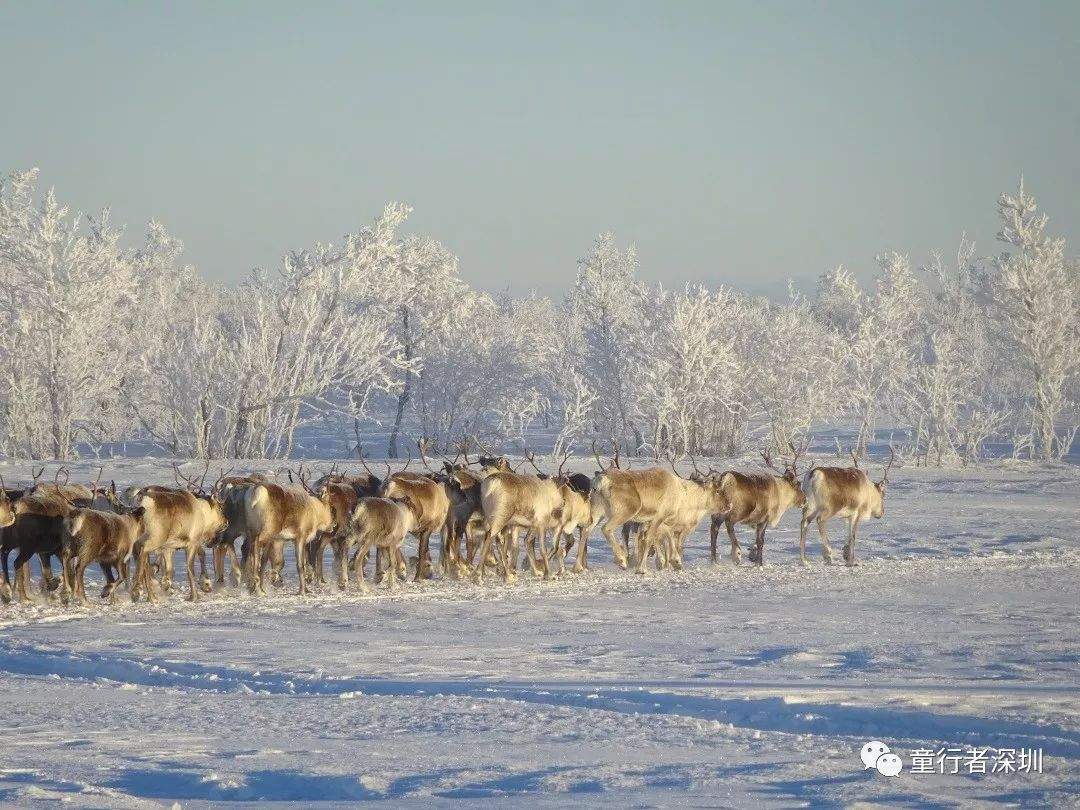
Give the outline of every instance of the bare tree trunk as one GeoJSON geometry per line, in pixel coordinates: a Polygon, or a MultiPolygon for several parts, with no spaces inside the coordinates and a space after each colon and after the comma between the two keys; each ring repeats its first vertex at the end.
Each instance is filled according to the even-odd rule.
{"type": "MultiPolygon", "coordinates": [[[[397,444],[405,411],[411,396],[412,386],[412,372],[407,370],[402,391],[398,398],[394,424],[388,441],[388,457],[398,458],[397,444]]],[[[406,361],[412,360],[412,348],[408,333],[409,323],[409,315],[407,307],[402,312],[404,344],[404,354],[406,361]]]]}

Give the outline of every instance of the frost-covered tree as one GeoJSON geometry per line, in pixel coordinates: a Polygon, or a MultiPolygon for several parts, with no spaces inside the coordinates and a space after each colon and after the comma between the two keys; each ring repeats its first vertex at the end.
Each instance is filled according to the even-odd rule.
{"type": "Polygon", "coordinates": [[[72,215],[51,190],[35,204],[36,171],[13,174],[0,190],[0,276],[4,279],[0,296],[0,334],[3,338],[3,383],[4,431],[8,452],[60,459],[71,458],[77,441],[100,442],[108,439],[117,419],[115,388],[125,360],[129,324],[123,315],[131,311],[134,299],[134,277],[128,255],[120,246],[120,231],[111,226],[107,209],[94,218],[72,215]]]}
{"type": "Polygon", "coordinates": [[[912,271],[907,256],[894,252],[888,252],[878,257],[880,270],[873,297],[863,294],[849,274],[840,270],[822,277],[812,310],[837,334],[837,358],[842,368],[842,384],[850,404],[849,411],[858,428],[855,451],[860,456],[865,454],[882,411],[891,408],[895,414],[898,395],[908,383],[914,366],[914,335],[923,293],[912,271]]]}
{"type": "Polygon", "coordinates": [[[643,443],[642,431],[634,423],[634,391],[629,381],[635,342],[641,330],[641,286],[635,277],[637,262],[634,246],[620,252],[612,232],[599,235],[589,254],[580,260],[578,274],[567,302],[569,322],[576,340],[574,366],[584,377],[589,388],[595,395],[593,420],[596,432],[602,437],[630,443],[635,449],[643,443]]]}
{"type": "Polygon", "coordinates": [[[915,365],[910,378],[893,404],[898,417],[912,426],[911,450],[916,463],[941,465],[955,459],[968,463],[981,458],[986,440],[1001,428],[1005,415],[1000,383],[1001,375],[993,364],[993,353],[987,330],[988,324],[982,274],[974,263],[975,245],[962,236],[954,266],[950,267],[939,253],[934,253],[925,269],[932,286],[927,305],[917,323],[915,365]]]}
{"type": "Polygon", "coordinates": [[[231,303],[228,293],[203,280],[191,266],[179,264],[183,245],[158,222],[150,222],[144,247],[136,253],[133,264],[139,280],[138,303],[132,315],[134,335],[129,362],[118,382],[120,397],[144,433],[175,454],[207,458],[226,455],[230,450],[228,430],[235,426],[235,387],[229,373],[229,343],[222,324],[231,303]]]}
{"type": "Polygon", "coordinates": [[[726,311],[717,295],[697,286],[677,292],[661,289],[650,290],[642,299],[643,317],[635,348],[634,360],[628,370],[628,379],[635,391],[636,422],[643,427],[644,446],[656,457],[701,453],[709,441],[714,420],[738,407],[738,403],[728,395],[728,382],[739,370],[726,311]]]}
{"type": "Polygon", "coordinates": [[[1025,407],[1029,415],[1027,430],[1014,436],[1014,446],[1043,461],[1064,457],[1077,433],[1078,420],[1067,395],[1069,381],[1080,364],[1080,319],[1076,294],[1075,266],[1067,265],[1064,255],[1065,239],[1046,235],[1047,215],[1038,213],[1035,199],[1026,192],[1022,180],[1016,195],[1002,194],[997,204],[1002,225],[997,237],[1011,249],[997,258],[992,288],[997,314],[1003,326],[1002,335],[1010,344],[1027,377],[1028,385],[1025,407]]]}
{"type": "Polygon", "coordinates": [[[374,392],[392,392],[400,383],[400,373],[413,370],[412,359],[402,354],[391,313],[384,307],[359,309],[353,295],[374,283],[372,278],[382,272],[387,258],[381,247],[388,220],[397,220],[399,210],[391,205],[373,227],[347,239],[343,251],[320,243],[310,250],[287,254],[276,276],[256,272],[245,282],[236,301],[238,315],[225,325],[229,345],[230,377],[236,384],[236,423],[232,454],[238,457],[288,456],[292,453],[295,431],[303,422],[330,415],[362,417],[374,392]]]}
{"type": "Polygon", "coordinates": [[[399,437],[414,394],[418,375],[422,373],[426,354],[432,347],[438,347],[439,335],[448,325],[455,308],[461,304],[467,288],[458,276],[458,258],[436,240],[421,236],[409,236],[399,242],[388,246],[384,268],[368,289],[366,306],[387,314],[396,339],[402,348],[403,361],[387,454],[394,458],[399,454],[399,437]]]}
{"type": "Polygon", "coordinates": [[[761,356],[757,381],[757,396],[762,414],[768,423],[770,444],[781,453],[787,452],[791,445],[802,446],[808,442],[812,427],[831,418],[839,411],[841,366],[837,336],[813,316],[811,302],[794,295],[788,305],[772,307],[760,338],[761,356]]]}

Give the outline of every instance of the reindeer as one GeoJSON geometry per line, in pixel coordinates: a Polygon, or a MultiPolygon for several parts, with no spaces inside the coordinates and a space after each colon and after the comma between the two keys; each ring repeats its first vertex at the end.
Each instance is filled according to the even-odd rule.
{"type": "MultiPolygon", "coordinates": [[[[234,476],[225,473],[215,486],[215,492],[222,502],[222,508],[227,521],[226,526],[211,543],[216,584],[225,585],[225,558],[230,558],[233,584],[238,587],[242,580],[243,566],[237,556],[235,543],[238,538],[242,538],[241,558],[246,559],[249,543],[246,506],[246,490],[252,486],[273,481],[269,476],[259,473],[234,476]]],[[[271,582],[279,585],[282,581],[281,572],[284,566],[284,558],[279,547],[274,547],[271,558],[271,582]]]]}
{"type": "Polygon", "coordinates": [[[504,469],[504,459],[483,459],[488,462],[485,466],[485,476],[480,483],[485,534],[472,574],[477,583],[483,583],[485,565],[494,540],[499,537],[505,582],[511,582],[517,577],[511,562],[511,549],[517,555],[514,532],[525,528],[530,545],[533,537],[539,537],[542,567],[537,566],[535,557],[530,553],[530,566],[534,573],[550,576],[550,570],[547,562],[546,535],[556,524],[561,517],[562,497],[557,484],[552,480],[510,472],[504,469]]]}
{"type": "Polygon", "coordinates": [[[119,580],[112,573],[113,567],[121,571],[121,578],[126,580],[128,563],[142,530],[141,520],[145,509],[141,507],[127,513],[109,512],[90,509],[74,509],[64,521],[65,539],[62,555],[65,593],[71,593],[85,605],[90,604],[85,593],[84,572],[91,563],[98,562],[107,581],[100,597],[114,601],[114,592],[119,580]]]}
{"type": "Polygon", "coordinates": [[[565,475],[563,469],[570,454],[568,450],[563,456],[553,480],[559,489],[562,503],[556,525],[553,532],[553,551],[556,561],[558,576],[565,572],[565,557],[570,551],[575,541],[575,532],[578,533],[578,555],[572,572],[581,573],[587,569],[587,545],[589,530],[593,523],[592,510],[589,494],[591,479],[579,473],[565,475]]]}
{"type": "MultiPolygon", "coordinates": [[[[63,522],[74,506],[63,495],[63,491],[55,487],[40,488],[36,485],[12,504],[15,520],[1,530],[0,557],[2,564],[2,580],[0,584],[0,598],[9,602],[11,595],[8,572],[8,558],[11,551],[18,549],[14,565],[16,572],[16,587],[20,601],[31,601],[27,591],[30,580],[29,559],[35,555],[40,558],[42,578],[41,589],[48,594],[60,584],[52,575],[51,560],[53,556],[60,557],[64,537],[63,522]]],[[[89,505],[84,498],[76,503],[89,505]]]]}
{"type": "Polygon", "coordinates": [[[706,514],[714,516],[725,512],[729,505],[717,476],[707,475],[699,470],[694,456],[689,457],[694,470],[688,478],[678,472],[673,459],[669,456],[669,463],[673,472],[678,476],[682,491],[675,515],[660,526],[665,536],[666,545],[663,562],[658,555],[658,567],[666,563],[678,570],[682,569],[683,548],[685,540],[699,524],[706,514]]]}
{"type": "Polygon", "coordinates": [[[628,522],[640,523],[642,528],[638,535],[636,573],[643,574],[648,551],[652,548],[663,525],[676,517],[682,495],[680,480],[673,472],[659,468],[636,470],[622,470],[618,463],[618,448],[616,444],[612,462],[605,468],[600,460],[594,442],[593,452],[600,470],[592,480],[590,496],[594,527],[598,526],[610,545],[616,564],[625,570],[628,565],[628,555],[614,533],[628,522]]]}
{"type": "Polygon", "coordinates": [[[198,601],[194,565],[197,554],[203,558],[203,578],[207,580],[204,549],[227,525],[222,502],[216,494],[204,495],[177,489],[151,488],[143,491],[140,501],[143,511],[141,543],[131,593],[133,602],[138,600],[141,589],[145,589],[147,601],[156,601],[150,569],[150,554],[162,554],[167,576],[171,568],[171,555],[174,550],[181,549],[185,551],[190,601],[198,601]]]}
{"type": "Polygon", "coordinates": [[[447,462],[443,464],[448,479],[444,485],[449,503],[446,530],[444,537],[444,549],[448,560],[456,560],[460,569],[472,564],[476,548],[476,537],[483,525],[483,513],[481,501],[481,476],[463,467],[447,462]],[[465,541],[465,555],[462,557],[461,544],[462,537],[465,541]]]}
{"type": "MultiPolygon", "coordinates": [[[[446,531],[450,502],[445,487],[431,476],[408,472],[404,470],[391,474],[388,467],[388,474],[381,493],[381,497],[407,502],[414,513],[415,522],[411,531],[418,539],[417,563],[414,578],[416,582],[430,575],[431,564],[429,547],[431,535],[438,531],[443,533],[443,553],[440,557],[440,568],[445,573],[457,566],[458,561],[448,558],[453,545],[446,543],[446,531]]],[[[420,441],[420,450],[426,464],[426,442],[420,441]]]]}
{"type": "MultiPolygon", "coordinates": [[[[385,574],[389,590],[396,587],[398,573],[404,566],[404,557],[401,549],[406,536],[416,530],[416,509],[406,500],[401,501],[380,497],[365,497],[358,501],[349,519],[347,531],[347,545],[356,547],[349,564],[354,568],[354,576],[361,591],[367,590],[363,569],[363,561],[371,548],[382,549],[390,559],[385,574]]],[[[341,585],[343,589],[347,586],[347,575],[343,566],[341,585]]]]}
{"type": "Polygon", "coordinates": [[[347,581],[347,569],[348,561],[346,557],[349,539],[348,534],[349,519],[359,499],[356,489],[350,484],[343,481],[328,480],[313,488],[332,515],[332,525],[328,530],[319,533],[314,541],[309,546],[309,566],[312,571],[313,582],[325,585],[324,570],[324,549],[329,543],[333,552],[334,566],[338,573],[339,587],[344,591],[347,581]]]}
{"type": "Polygon", "coordinates": [[[776,467],[768,450],[761,453],[765,466],[782,474],[778,475],[756,474],[726,471],[719,478],[719,488],[727,503],[726,511],[714,514],[710,531],[710,548],[712,562],[717,561],[717,539],[720,523],[724,524],[731,542],[731,560],[735,565],[741,562],[741,549],[733,527],[738,524],[753,526],[755,530],[755,545],[750,554],[751,561],[763,566],[765,530],[776,526],[786,511],[793,506],[802,507],[807,501],[799,482],[797,464],[801,451],[790,445],[794,456],[790,463],[785,461],[783,471],[776,467]]]}
{"type": "Polygon", "coordinates": [[[15,511],[13,506],[13,502],[9,497],[6,488],[4,488],[2,475],[0,475],[0,528],[4,528],[12,525],[15,520],[15,511]]]}
{"type": "Polygon", "coordinates": [[[57,471],[53,482],[44,484],[36,483],[32,490],[31,494],[49,497],[59,497],[74,507],[81,508],[89,508],[95,500],[97,485],[101,475],[101,471],[99,467],[98,478],[91,487],[80,484],[70,484],[70,474],[66,467],[61,466],[57,471]]]}
{"type": "Polygon", "coordinates": [[[271,548],[291,539],[294,543],[300,596],[307,594],[306,547],[319,532],[330,530],[333,524],[332,514],[324,502],[312,492],[301,468],[300,475],[301,487],[287,486],[266,482],[247,487],[245,491],[246,524],[249,532],[248,552],[244,561],[250,591],[264,595],[263,571],[270,558],[271,548]]]}
{"type": "Polygon", "coordinates": [[[822,556],[826,564],[832,564],[832,554],[826,531],[826,523],[832,516],[846,517],[848,521],[848,539],[843,552],[845,562],[849,567],[856,566],[855,550],[856,532],[860,522],[868,517],[882,519],[885,511],[884,503],[888,475],[895,458],[895,451],[890,446],[890,456],[880,481],[874,483],[866,472],[858,468],[858,458],[853,454],[854,466],[849,468],[833,467],[816,467],[807,472],[803,480],[803,490],[806,495],[800,527],[800,563],[807,566],[805,551],[806,530],[811,520],[816,520],[822,543],[822,556]]]}

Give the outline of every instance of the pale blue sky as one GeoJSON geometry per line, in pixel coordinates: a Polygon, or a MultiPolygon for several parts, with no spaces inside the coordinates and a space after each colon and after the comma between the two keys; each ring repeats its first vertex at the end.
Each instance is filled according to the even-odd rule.
{"type": "Polygon", "coordinates": [[[965,228],[983,253],[995,252],[995,200],[1021,173],[1075,254],[1080,210],[1080,3],[464,3],[61,3],[0,1],[0,74],[3,78],[0,171],[39,165],[43,181],[78,209],[110,204],[116,218],[138,233],[149,217],[161,218],[186,244],[186,257],[212,278],[234,280],[253,266],[274,266],[284,250],[332,240],[372,219],[387,200],[404,200],[416,208],[409,227],[438,237],[461,257],[463,276],[484,288],[562,294],[597,232],[610,229],[638,246],[643,276],[672,284],[701,280],[775,292],[786,278],[810,279],[838,263],[866,272],[885,247],[908,251],[919,261],[931,247],[952,251],[965,228]]]}

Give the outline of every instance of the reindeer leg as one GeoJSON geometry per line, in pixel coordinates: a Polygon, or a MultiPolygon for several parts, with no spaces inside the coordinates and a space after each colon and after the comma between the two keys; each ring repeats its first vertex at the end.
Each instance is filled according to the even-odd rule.
{"type": "Polygon", "coordinates": [[[229,541],[224,548],[225,554],[230,558],[231,573],[231,577],[234,587],[239,587],[242,582],[244,565],[237,557],[235,546],[233,541],[229,541]]]}
{"type": "Polygon", "coordinates": [[[298,536],[295,541],[295,553],[297,573],[299,582],[299,587],[298,596],[306,596],[308,592],[307,583],[307,545],[308,539],[298,536]]]}
{"type": "Polygon", "coordinates": [[[710,521],[710,559],[714,564],[718,562],[717,543],[720,526],[724,520],[719,516],[713,515],[710,521]]]}
{"type": "Polygon", "coordinates": [[[30,577],[29,562],[31,554],[26,554],[21,547],[14,562],[15,571],[17,596],[20,602],[27,603],[32,601],[29,596],[27,590],[27,584],[30,577]]]}
{"type": "Polygon", "coordinates": [[[832,565],[832,551],[830,546],[826,529],[826,521],[824,513],[819,513],[816,519],[817,524],[822,543],[822,554],[825,565],[832,565]]]}
{"type": "Polygon", "coordinates": [[[283,541],[275,541],[271,546],[271,573],[270,580],[272,585],[279,588],[284,586],[284,580],[283,573],[285,562],[283,541]]]}
{"type": "Polygon", "coordinates": [[[10,603],[12,597],[12,593],[9,576],[9,559],[10,553],[14,550],[11,548],[4,548],[0,550],[0,563],[2,563],[2,581],[0,581],[0,598],[5,603],[10,603]]]}
{"type": "Polygon", "coordinates": [[[173,584],[174,550],[170,548],[161,552],[163,568],[163,571],[161,584],[163,589],[167,592],[171,592],[173,584]]]}
{"type": "Polygon", "coordinates": [[[586,525],[582,525],[579,530],[579,534],[577,558],[573,570],[574,573],[581,573],[587,570],[587,562],[586,558],[587,550],[587,541],[588,529],[586,525]]]}
{"type": "Polygon", "coordinates": [[[725,519],[725,527],[730,539],[731,547],[730,556],[733,564],[740,565],[742,554],[740,545],[734,529],[734,522],[729,519],[725,519]]]}
{"type": "Polygon", "coordinates": [[[501,551],[501,561],[504,573],[504,582],[510,584],[515,583],[518,577],[516,573],[518,552],[517,535],[516,530],[509,533],[507,540],[500,544],[498,551],[501,551]]]}
{"type": "Polygon", "coordinates": [[[189,545],[185,550],[185,564],[189,587],[189,594],[186,601],[194,602],[198,601],[198,590],[196,586],[195,562],[198,554],[198,550],[189,545]]]}
{"type": "MultiPolygon", "coordinates": [[[[396,591],[397,585],[397,565],[394,559],[396,556],[395,551],[392,547],[388,553],[391,558],[392,564],[388,566],[387,577],[387,589],[390,593],[396,591]]],[[[417,568],[418,572],[423,562],[418,558],[417,568]]]]}
{"type": "Polygon", "coordinates": [[[212,558],[215,577],[215,583],[219,585],[224,585],[225,580],[224,576],[225,564],[226,547],[224,542],[219,542],[213,547],[212,554],[212,558]]]}
{"type": "Polygon", "coordinates": [[[609,521],[605,521],[600,528],[603,535],[611,547],[615,563],[621,569],[626,570],[628,566],[628,554],[624,547],[616,538],[613,530],[622,526],[612,526],[609,521]]]}
{"type": "Polygon", "coordinates": [[[763,555],[764,550],[765,532],[768,523],[762,522],[756,528],[755,544],[756,544],[753,560],[759,566],[763,566],[764,562],[763,555]]]}
{"type": "Polygon", "coordinates": [[[51,559],[52,555],[46,552],[43,552],[38,554],[41,571],[41,580],[40,589],[43,594],[47,594],[52,592],[59,586],[60,582],[56,580],[52,572],[51,559]]]}
{"type": "Polygon", "coordinates": [[[682,552],[683,541],[685,534],[672,535],[672,544],[669,561],[674,570],[679,571],[683,571],[682,552]]]}
{"type": "Polygon", "coordinates": [[[430,541],[431,531],[422,531],[419,536],[417,560],[416,568],[414,576],[414,582],[419,582],[423,579],[430,578],[430,570],[431,566],[430,555],[430,541]]]}
{"type": "Polygon", "coordinates": [[[100,599],[105,599],[110,598],[118,581],[113,574],[111,564],[104,562],[99,562],[99,566],[106,579],[106,584],[103,588],[100,594],[100,599]]]}
{"type": "Polygon", "coordinates": [[[346,559],[348,550],[348,540],[343,537],[338,537],[333,540],[331,544],[334,562],[333,567],[337,575],[337,581],[339,589],[343,591],[347,590],[348,584],[348,576],[349,560],[346,559]]]}
{"type": "Polygon", "coordinates": [[[807,509],[803,509],[800,525],[799,545],[800,549],[800,563],[804,568],[808,565],[805,552],[806,546],[806,533],[809,523],[816,516],[807,509]]]}
{"type": "Polygon", "coordinates": [[[207,560],[205,546],[200,544],[198,550],[198,555],[200,566],[201,577],[199,583],[201,590],[205,593],[211,592],[213,583],[207,572],[207,560]]]}
{"type": "Polygon", "coordinates": [[[494,540],[501,535],[503,526],[497,523],[486,526],[484,536],[477,551],[478,555],[477,561],[473,567],[472,577],[476,584],[483,584],[485,568],[487,563],[488,554],[490,553],[494,540]]]}
{"type": "MultiPolygon", "coordinates": [[[[84,574],[88,564],[86,560],[79,558],[75,571],[74,576],[75,597],[85,606],[89,606],[90,604],[85,592],[84,574]]],[[[103,597],[109,587],[107,584],[105,589],[102,593],[103,597]]],[[[106,565],[102,563],[102,568],[105,569],[106,565]]]]}
{"type": "Polygon", "coordinates": [[[848,543],[844,550],[844,558],[848,567],[853,567],[857,565],[855,557],[855,544],[857,527],[859,522],[859,517],[857,513],[849,517],[849,536],[848,543]]]}
{"type": "MultiPolygon", "coordinates": [[[[363,574],[363,563],[372,547],[372,541],[369,539],[362,543],[353,559],[358,560],[360,564],[354,566],[355,577],[357,581],[358,589],[361,593],[365,593],[369,590],[363,574]]],[[[379,556],[379,549],[375,546],[375,556],[377,560],[379,556]]],[[[394,567],[396,563],[391,561],[390,569],[394,567]]],[[[377,575],[373,583],[379,584],[377,575]]]]}

